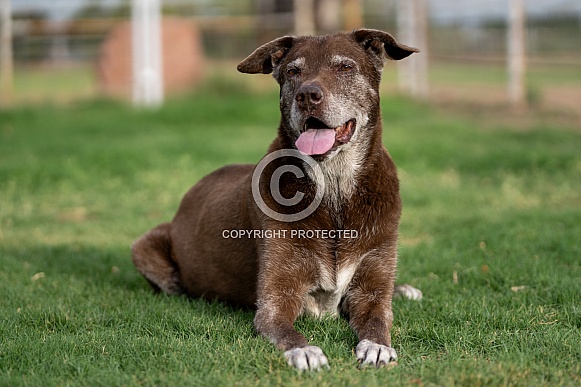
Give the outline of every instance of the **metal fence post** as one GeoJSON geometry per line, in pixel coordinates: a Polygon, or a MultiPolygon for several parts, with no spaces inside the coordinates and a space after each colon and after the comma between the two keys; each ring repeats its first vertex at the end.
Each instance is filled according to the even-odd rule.
{"type": "Polygon", "coordinates": [[[509,19],[508,42],[508,74],[509,78],[508,93],[509,101],[513,106],[518,107],[525,104],[525,71],[526,67],[525,60],[525,13],[523,0],[509,0],[509,19]]]}
{"type": "Polygon", "coordinates": [[[135,106],[140,106],[153,107],[160,106],[163,102],[164,97],[163,92],[163,80],[161,30],[161,5],[160,0],[132,0],[132,47],[133,69],[133,101],[135,106]]]}
{"type": "Polygon", "coordinates": [[[314,0],[294,0],[294,29],[296,35],[312,35],[315,33],[315,29],[314,0]]]}
{"type": "Polygon", "coordinates": [[[11,0],[0,0],[0,105],[9,105],[12,103],[13,93],[13,63],[12,40],[12,23],[11,0]]]}
{"type": "Polygon", "coordinates": [[[426,0],[399,0],[397,4],[397,17],[398,39],[402,43],[419,48],[422,52],[418,55],[412,55],[411,57],[397,63],[398,77],[398,86],[400,91],[407,93],[416,98],[424,99],[428,97],[429,93],[428,68],[428,41],[427,37],[428,29],[428,5],[426,0]]]}

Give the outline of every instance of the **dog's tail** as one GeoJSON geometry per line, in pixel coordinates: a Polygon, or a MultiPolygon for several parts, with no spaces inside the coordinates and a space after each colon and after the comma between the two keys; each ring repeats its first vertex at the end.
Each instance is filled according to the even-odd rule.
{"type": "Polygon", "coordinates": [[[132,260],[138,271],[145,277],[156,292],[162,291],[168,294],[179,294],[183,293],[178,269],[172,257],[171,230],[171,223],[163,223],[148,232],[132,243],[131,247],[132,253],[132,260]]]}

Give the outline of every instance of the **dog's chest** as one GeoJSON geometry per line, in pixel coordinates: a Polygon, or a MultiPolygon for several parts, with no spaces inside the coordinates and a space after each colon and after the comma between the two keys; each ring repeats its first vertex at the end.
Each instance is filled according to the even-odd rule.
{"type": "Polygon", "coordinates": [[[314,316],[319,317],[327,315],[335,316],[339,314],[340,303],[344,295],[346,294],[357,267],[357,263],[348,263],[339,268],[336,272],[330,268],[324,265],[320,265],[319,270],[319,279],[314,290],[307,295],[303,306],[303,311],[314,316]]]}
{"type": "Polygon", "coordinates": [[[346,150],[342,150],[329,159],[319,164],[319,168],[315,169],[308,168],[307,173],[312,181],[317,183],[318,188],[324,187],[324,192],[323,199],[325,203],[335,210],[339,209],[343,203],[349,199],[357,188],[357,179],[360,168],[363,162],[361,146],[353,146],[349,143],[346,150]]]}

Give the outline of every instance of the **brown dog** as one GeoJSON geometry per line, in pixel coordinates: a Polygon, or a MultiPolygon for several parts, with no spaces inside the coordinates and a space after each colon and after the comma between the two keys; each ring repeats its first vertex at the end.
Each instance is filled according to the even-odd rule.
{"type": "Polygon", "coordinates": [[[382,129],[378,90],[384,59],[400,60],[419,50],[398,43],[390,34],[378,30],[362,29],[350,33],[316,37],[285,36],[263,45],[237,66],[242,73],[271,73],[280,85],[281,120],[277,136],[259,165],[232,165],[224,167],[203,178],[186,194],[173,221],[159,225],[136,241],[132,247],[133,263],[155,289],[168,293],[223,300],[235,304],[256,307],[255,328],[284,352],[288,363],[300,369],[317,369],[328,365],[327,359],[319,347],[309,345],[305,337],[294,329],[293,322],[303,311],[318,316],[344,312],[359,338],[355,356],[362,365],[381,366],[398,358],[391,345],[390,330],[393,318],[391,305],[394,290],[411,298],[421,298],[421,292],[407,285],[395,287],[398,227],[401,210],[398,180],[395,165],[382,143],[382,129]]]}

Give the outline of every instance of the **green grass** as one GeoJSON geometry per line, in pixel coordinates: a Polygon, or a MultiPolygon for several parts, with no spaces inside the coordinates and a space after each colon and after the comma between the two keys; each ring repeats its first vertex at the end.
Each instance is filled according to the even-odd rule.
{"type": "Polygon", "coordinates": [[[394,301],[393,343],[400,356],[397,368],[357,370],[353,350],[357,340],[345,321],[300,319],[296,327],[327,353],[332,367],[329,371],[299,374],[286,366],[281,353],[252,330],[252,313],[198,300],[153,295],[130,263],[129,246],[132,240],[153,226],[172,217],[183,193],[202,176],[226,163],[258,161],[273,138],[278,120],[277,95],[244,95],[235,87],[231,93],[203,93],[173,101],[157,112],[138,111],[107,101],[80,103],[66,107],[47,106],[0,111],[0,385],[321,385],[325,386],[378,385],[578,385],[581,381],[581,162],[581,131],[563,127],[544,117],[514,127],[498,117],[507,113],[490,111],[454,114],[390,96],[383,97],[384,141],[399,167],[404,205],[401,233],[399,280],[423,289],[423,302],[394,301]]]}
{"type": "MultiPolygon", "coordinates": [[[[489,85],[502,86],[506,85],[508,77],[506,65],[501,63],[466,63],[442,62],[434,61],[430,67],[430,80],[436,84],[453,85],[489,85]]],[[[535,85],[550,86],[571,86],[581,84],[581,73],[577,67],[572,65],[560,65],[538,64],[534,63],[527,66],[526,76],[527,82],[535,85]]]]}
{"type": "Polygon", "coordinates": [[[86,98],[95,94],[97,90],[95,69],[87,66],[66,68],[45,68],[21,67],[17,66],[15,71],[13,83],[14,91],[12,98],[17,102],[35,102],[35,103],[52,101],[67,102],[73,101],[81,97],[86,98]]]}

